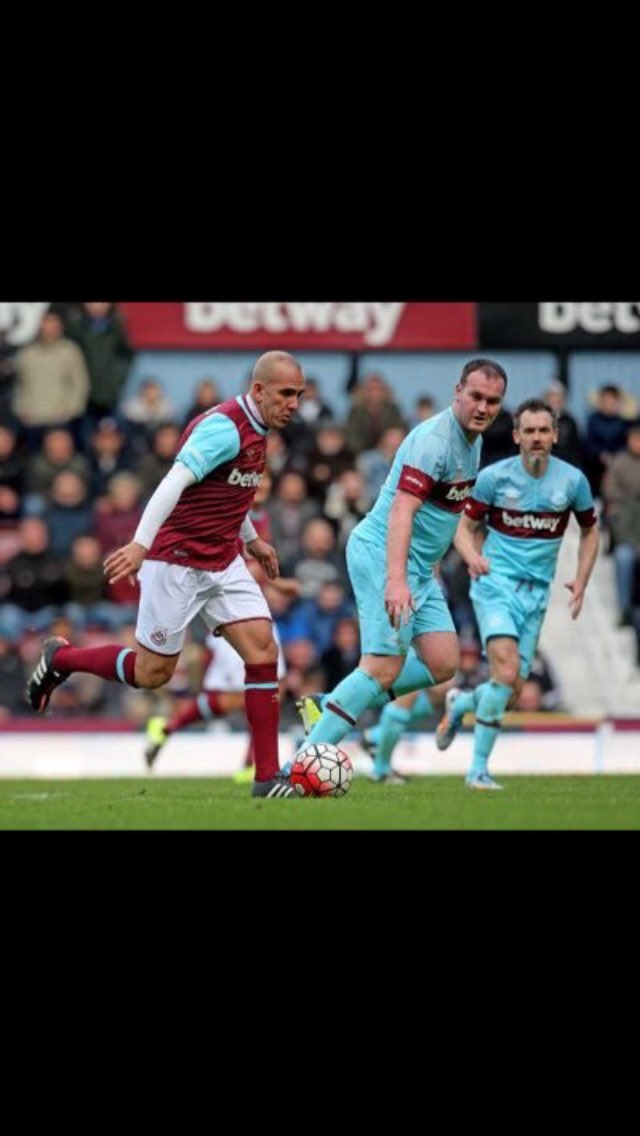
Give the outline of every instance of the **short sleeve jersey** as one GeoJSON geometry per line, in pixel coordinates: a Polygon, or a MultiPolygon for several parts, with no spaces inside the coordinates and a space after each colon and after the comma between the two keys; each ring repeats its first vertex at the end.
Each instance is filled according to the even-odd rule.
{"type": "Polygon", "coordinates": [[[148,558],[216,572],[224,570],[240,552],[239,531],[250,509],[266,463],[266,443],[268,428],[256,417],[244,395],[221,404],[194,419],[184,431],[176,459],[188,467],[198,480],[184,491],[173,511],[161,527],[148,554],[148,558]]]}
{"type": "Polygon", "coordinates": [[[389,474],[371,511],[357,528],[361,535],[385,549],[390,512],[397,490],[403,490],[418,497],[421,503],[414,517],[408,567],[422,577],[429,576],[434,566],[444,555],[451,545],[464,504],[473,489],[478,470],[481,448],[480,436],[471,443],[466,437],[452,409],[448,409],[414,428],[399,447],[389,474]]]}
{"type": "Polygon", "coordinates": [[[516,579],[547,583],[553,580],[561,542],[572,511],[581,527],[587,528],[597,523],[591,492],[586,477],[578,468],[552,456],[544,476],[536,479],[527,472],[520,454],[489,465],[479,473],[473,494],[465,504],[465,511],[473,520],[486,521],[489,530],[482,554],[490,560],[492,572],[516,579]]]}

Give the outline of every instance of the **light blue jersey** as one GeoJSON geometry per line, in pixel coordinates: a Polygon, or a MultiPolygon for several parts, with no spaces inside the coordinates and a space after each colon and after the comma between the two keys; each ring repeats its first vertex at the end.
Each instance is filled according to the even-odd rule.
{"type": "Polygon", "coordinates": [[[460,515],[475,483],[481,451],[481,438],[477,437],[472,443],[468,441],[452,409],[448,409],[414,428],[398,449],[391,469],[373,508],[353,532],[381,549],[381,567],[386,564],[386,551],[389,517],[396,490],[401,489],[418,497],[422,503],[415,513],[408,562],[408,572],[423,579],[432,575],[433,566],[442,559],[452,543],[460,515]]]}
{"type": "Polygon", "coordinates": [[[427,633],[440,632],[455,633],[455,628],[439,582],[433,575],[433,567],[445,554],[451,545],[464,504],[473,487],[478,468],[481,445],[480,437],[468,442],[452,410],[447,410],[414,428],[398,449],[393,465],[373,509],[352,531],[347,546],[347,565],[357,603],[363,654],[406,655],[413,639],[427,633]],[[385,605],[388,522],[395,494],[398,488],[414,495],[422,502],[415,513],[407,566],[407,580],[413,599],[413,608],[406,622],[396,629],[391,626],[385,605]]]}
{"type": "Polygon", "coordinates": [[[536,478],[527,473],[521,455],[491,464],[479,473],[473,493],[463,509],[473,520],[486,520],[489,532],[483,548],[483,556],[489,560],[492,573],[517,580],[549,585],[554,577],[561,541],[573,510],[581,527],[589,529],[596,521],[591,492],[585,475],[577,468],[552,456],[544,476],[536,478]]]}

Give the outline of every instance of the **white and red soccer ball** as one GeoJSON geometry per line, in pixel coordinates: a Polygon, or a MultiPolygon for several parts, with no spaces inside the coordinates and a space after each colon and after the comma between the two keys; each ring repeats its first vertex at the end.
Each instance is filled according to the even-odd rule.
{"type": "Polygon", "coordinates": [[[289,777],[291,784],[295,786],[299,795],[307,797],[343,797],[349,790],[354,772],[353,764],[349,756],[333,744],[321,742],[307,746],[295,756],[289,777]]]}

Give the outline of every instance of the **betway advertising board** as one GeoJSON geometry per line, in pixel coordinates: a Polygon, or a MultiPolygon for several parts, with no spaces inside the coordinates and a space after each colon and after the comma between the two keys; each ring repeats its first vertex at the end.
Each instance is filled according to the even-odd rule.
{"type": "Polygon", "coordinates": [[[478,304],[479,344],[482,349],[584,347],[640,347],[640,302],[602,302],[486,303],[478,304]]]}
{"type": "Polygon", "coordinates": [[[133,344],[137,349],[271,349],[392,350],[451,349],[472,350],[477,346],[476,303],[364,302],[132,302],[121,304],[133,344]]]}

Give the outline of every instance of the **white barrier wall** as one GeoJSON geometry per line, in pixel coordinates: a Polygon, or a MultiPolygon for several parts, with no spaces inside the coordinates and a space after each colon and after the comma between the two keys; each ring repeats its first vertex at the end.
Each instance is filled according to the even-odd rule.
{"type": "MultiPolygon", "coordinates": [[[[143,755],[145,740],[142,733],[39,733],[0,733],[0,777],[45,779],[72,778],[138,777],[148,775],[143,755]]],[[[490,767],[496,775],[575,774],[583,775],[623,773],[640,775],[640,731],[616,731],[608,723],[593,732],[532,733],[506,732],[498,739],[490,767]]],[[[153,777],[230,777],[242,767],[248,740],[246,734],[196,732],[179,734],[172,738],[158,757],[153,777]]],[[[472,748],[472,733],[462,733],[448,752],[441,753],[436,750],[432,734],[411,734],[399,744],[394,755],[394,766],[405,775],[463,775],[469,764],[472,748]]],[[[372,762],[356,742],[345,742],[344,747],[355,760],[357,774],[367,774],[372,762]]],[[[287,734],[280,737],[280,755],[283,762],[293,754],[293,735],[287,734]]]]}

